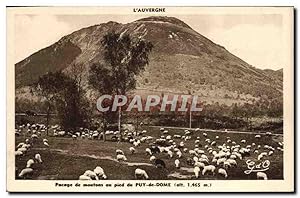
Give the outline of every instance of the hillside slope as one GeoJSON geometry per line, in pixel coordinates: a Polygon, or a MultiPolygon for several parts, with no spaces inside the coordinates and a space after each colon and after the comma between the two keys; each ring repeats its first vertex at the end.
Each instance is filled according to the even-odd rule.
{"type": "Polygon", "coordinates": [[[282,100],[282,70],[277,71],[269,70],[261,70],[254,67],[227,51],[224,47],[214,43],[194,30],[182,21],[173,17],[149,17],[125,24],[121,24],[116,22],[109,22],[81,29],[61,38],[58,42],[37,52],[15,65],[16,77],[17,97],[28,96],[26,91],[30,85],[37,81],[39,76],[51,71],[65,70],[67,73],[71,65],[83,65],[85,69],[83,70],[84,86],[88,86],[87,79],[89,66],[96,62],[103,61],[103,49],[100,42],[104,35],[111,31],[122,33],[127,33],[134,37],[148,40],[153,43],[154,47],[150,57],[150,64],[146,67],[145,71],[138,76],[137,90],[134,91],[141,94],[156,93],[173,93],[184,94],[191,93],[198,94],[204,101],[224,103],[229,105],[235,102],[243,103],[248,102],[250,103],[262,97],[270,99],[282,100]]]}

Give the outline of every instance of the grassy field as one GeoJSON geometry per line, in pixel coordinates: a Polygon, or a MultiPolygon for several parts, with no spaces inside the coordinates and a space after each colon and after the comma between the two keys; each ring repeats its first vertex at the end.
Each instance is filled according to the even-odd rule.
{"type": "MultiPolygon", "coordinates": [[[[136,150],[136,154],[131,154],[129,150],[132,144],[125,142],[116,142],[108,141],[83,139],[79,138],[75,140],[67,137],[54,137],[52,136],[46,137],[43,133],[42,136],[34,142],[32,147],[23,157],[16,157],[16,173],[19,173],[26,165],[27,160],[34,157],[35,153],[40,153],[42,157],[43,163],[39,164],[35,163],[33,167],[34,171],[32,179],[49,180],[47,179],[75,180],[87,170],[92,170],[97,166],[101,166],[110,180],[128,180],[135,179],[134,172],[136,168],[141,168],[147,171],[150,178],[154,180],[169,179],[195,179],[192,166],[187,165],[186,161],[187,157],[191,157],[185,152],[180,160],[181,164],[181,169],[176,169],[174,162],[175,156],[170,159],[166,153],[157,154],[156,157],[164,160],[167,168],[163,169],[157,168],[150,163],[149,158],[145,153],[145,148],[149,145],[143,142],[136,150]],[[115,152],[117,148],[123,150],[128,160],[127,162],[117,162],[115,152]],[[47,138],[49,142],[49,147],[44,146],[42,142],[42,138],[47,138]]],[[[241,139],[246,139],[245,146],[253,142],[262,145],[259,153],[263,152],[263,145],[267,144],[277,149],[278,142],[283,140],[281,136],[268,136],[262,135],[261,139],[256,139],[254,134],[235,134],[228,132],[208,132],[208,138],[214,139],[217,134],[220,138],[217,141],[217,145],[221,145],[226,141],[226,137],[230,137],[234,141],[240,144],[241,139]]],[[[251,153],[250,156],[237,161],[238,166],[228,169],[228,179],[242,179],[246,180],[251,179],[256,179],[256,172],[249,175],[243,173],[247,168],[246,160],[250,159],[257,162],[257,154],[251,153]]],[[[283,179],[283,152],[275,150],[273,155],[265,157],[272,163],[266,172],[269,179],[283,179]]],[[[198,134],[194,133],[191,140],[186,141],[185,144],[188,149],[193,149],[195,140],[197,136],[201,136],[200,145],[200,149],[204,150],[205,141],[202,132],[198,134]]],[[[146,128],[147,134],[155,138],[161,136],[159,128],[146,128]]],[[[224,179],[219,175],[201,175],[199,179],[224,179]]],[[[179,129],[169,129],[169,134],[172,135],[176,134],[183,135],[184,131],[179,129]]],[[[27,136],[25,133],[20,136],[16,137],[16,145],[24,141],[27,136]]],[[[211,161],[212,155],[207,152],[205,153],[211,161]]],[[[175,142],[179,144],[180,139],[175,139],[175,142]]]]}

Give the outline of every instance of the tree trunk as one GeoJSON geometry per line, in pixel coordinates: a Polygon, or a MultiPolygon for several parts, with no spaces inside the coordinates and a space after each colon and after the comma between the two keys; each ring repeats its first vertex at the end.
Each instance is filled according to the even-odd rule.
{"type": "Polygon", "coordinates": [[[47,111],[46,124],[46,135],[49,136],[49,124],[50,110],[50,105],[48,105],[47,111]]]}
{"type": "Polygon", "coordinates": [[[121,125],[121,116],[122,112],[121,111],[121,107],[119,107],[118,112],[119,112],[118,119],[118,130],[120,134],[120,142],[122,139],[121,125]]]}

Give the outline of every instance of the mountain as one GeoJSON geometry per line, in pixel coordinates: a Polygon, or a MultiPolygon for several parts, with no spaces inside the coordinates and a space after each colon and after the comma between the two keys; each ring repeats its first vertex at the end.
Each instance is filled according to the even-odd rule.
{"type": "Polygon", "coordinates": [[[84,86],[88,87],[87,79],[89,67],[93,63],[103,61],[103,48],[101,45],[101,40],[105,34],[111,31],[122,33],[126,33],[133,37],[144,39],[151,41],[154,46],[150,56],[150,64],[146,67],[144,72],[137,76],[137,88],[135,92],[141,94],[155,93],[162,94],[160,93],[186,94],[191,93],[199,95],[202,100],[208,103],[214,102],[218,102],[222,104],[243,103],[247,102],[251,103],[263,97],[269,99],[282,101],[283,82],[282,79],[283,74],[282,70],[275,71],[271,70],[262,70],[254,67],[232,54],[223,47],[213,42],[194,30],[188,25],[179,19],[172,17],[164,17],[156,16],[141,19],[130,23],[124,24],[110,21],[102,24],[96,25],[81,29],[63,37],[58,42],[35,53],[20,62],[15,64],[16,86],[16,96],[20,98],[25,97],[29,97],[28,90],[31,85],[42,75],[50,71],[64,70],[66,72],[70,71],[70,66],[74,65],[80,65],[84,66],[83,75],[84,86]]]}

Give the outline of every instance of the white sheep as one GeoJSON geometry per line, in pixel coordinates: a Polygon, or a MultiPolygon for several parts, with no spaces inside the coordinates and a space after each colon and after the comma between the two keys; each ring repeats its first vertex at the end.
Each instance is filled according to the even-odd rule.
{"type": "Polygon", "coordinates": [[[117,156],[118,154],[123,155],[124,155],[124,152],[122,150],[118,149],[116,151],[117,156]]]}
{"type": "Polygon", "coordinates": [[[260,137],[261,139],[261,135],[255,135],[255,138],[259,139],[260,137]]]}
{"type": "Polygon", "coordinates": [[[207,133],[203,133],[203,136],[206,137],[207,137],[207,133]]]}
{"type": "Polygon", "coordinates": [[[107,177],[104,172],[103,168],[102,168],[99,166],[97,166],[94,170],[93,172],[97,175],[98,179],[99,178],[107,179],[107,177]]]}
{"type": "Polygon", "coordinates": [[[30,167],[34,164],[34,160],[33,159],[29,159],[27,162],[26,168],[32,168],[30,167]]]}
{"type": "Polygon", "coordinates": [[[22,142],[18,144],[16,148],[20,148],[25,144],[22,142]]]}
{"type": "Polygon", "coordinates": [[[154,162],[156,158],[155,156],[151,156],[149,160],[151,161],[149,162],[154,162]]]}
{"type": "Polygon", "coordinates": [[[125,155],[119,154],[117,156],[117,160],[120,161],[127,161],[127,159],[125,155]]]}
{"type": "Polygon", "coordinates": [[[38,153],[36,154],[35,155],[35,159],[39,162],[37,163],[42,163],[41,155],[38,153]]]}
{"type": "Polygon", "coordinates": [[[173,152],[169,150],[167,153],[170,159],[171,158],[173,157],[173,152]]]}
{"type": "Polygon", "coordinates": [[[225,169],[221,168],[219,168],[218,171],[218,173],[226,178],[228,177],[228,175],[225,169]]]}
{"type": "Polygon", "coordinates": [[[182,157],[182,152],[180,150],[176,152],[177,157],[180,158],[182,157]]]}
{"type": "Polygon", "coordinates": [[[79,178],[79,180],[93,180],[88,176],[84,175],[80,175],[79,178]]]}
{"type": "Polygon", "coordinates": [[[266,135],[271,136],[272,134],[272,132],[266,132],[266,135]]]}
{"type": "Polygon", "coordinates": [[[194,162],[198,162],[199,158],[196,156],[194,156],[193,159],[194,162]]]}
{"type": "Polygon", "coordinates": [[[99,180],[99,179],[96,173],[90,170],[86,170],[84,174],[82,175],[89,177],[93,180],[99,180]]]}
{"type": "Polygon", "coordinates": [[[152,152],[150,148],[146,148],[145,150],[147,155],[152,155],[152,152]]]}
{"type": "Polygon", "coordinates": [[[200,168],[197,166],[195,166],[194,169],[194,173],[196,178],[200,177],[199,176],[200,168]]]}
{"type": "Polygon", "coordinates": [[[178,168],[180,168],[180,163],[179,159],[176,159],[174,163],[175,163],[175,167],[178,168]]]}
{"type": "Polygon", "coordinates": [[[235,159],[227,159],[226,161],[231,165],[237,166],[237,163],[235,159]]]}
{"type": "Polygon", "coordinates": [[[213,165],[208,165],[207,167],[206,165],[202,171],[202,175],[204,175],[208,172],[211,172],[214,176],[216,167],[213,165]]]}
{"type": "Polygon", "coordinates": [[[44,145],[48,147],[49,147],[49,146],[48,142],[43,142],[44,145]]]}
{"type": "Polygon", "coordinates": [[[205,164],[201,162],[197,161],[199,162],[195,162],[194,166],[196,166],[200,168],[204,168],[205,166],[205,164]]]}
{"type": "Polygon", "coordinates": [[[133,142],[134,147],[137,147],[142,143],[138,140],[133,142]]]}
{"type": "Polygon", "coordinates": [[[262,172],[257,172],[257,179],[269,180],[268,179],[266,173],[262,172]]]}
{"type": "Polygon", "coordinates": [[[258,155],[258,160],[262,160],[263,157],[268,155],[266,152],[262,152],[262,153],[258,155]]]}
{"type": "Polygon", "coordinates": [[[217,161],[217,165],[219,165],[223,163],[224,164],[226,160],[226,158],[219,158],[217,161]]]}
{"type": "Polygon", "coordinates": [[[26,153],[27,149],[22,147],[23,148],[20,148],[16,151],[21,151],[22,153],[26,153]]]}
{"type": "Polygon", "coordinates": [[[15,156],[22,156],[23,154],[23,152],[18,150],[16,151],[15,152],[15,156]]]}
{"type": "Polygon", "coordinates": [[[135,178],[138,179],[148,179],[149,177],[145,170],[137,168],[135,171],[135,178]]]}
{"type": "Polygon", "coordinates": [[[129,150],[131,153],[132,154],[134,154],[136,151],[134,147],[130,147],[129,150]]]}
{"type": "Polygon", "coordinates": [[[18,176],[22,178],[25,178],[33,173],[33,169],[31,168],[26,168],[24,169],[20,172],[18,176]]]}

